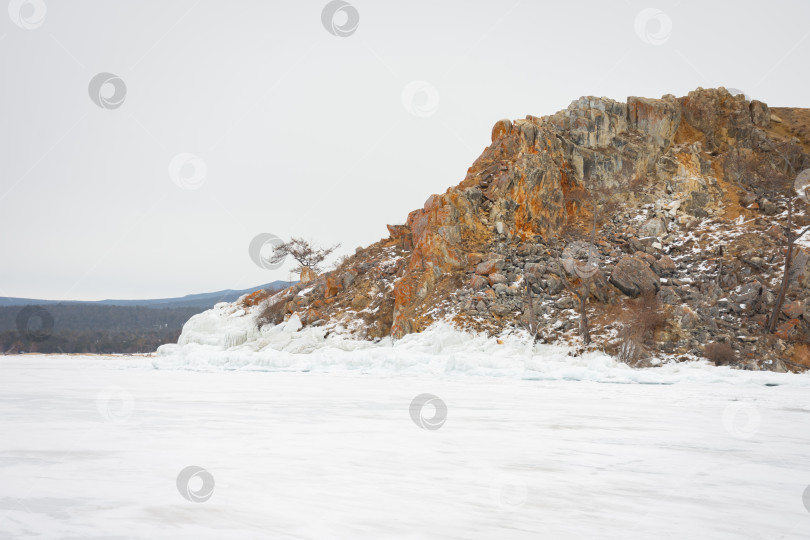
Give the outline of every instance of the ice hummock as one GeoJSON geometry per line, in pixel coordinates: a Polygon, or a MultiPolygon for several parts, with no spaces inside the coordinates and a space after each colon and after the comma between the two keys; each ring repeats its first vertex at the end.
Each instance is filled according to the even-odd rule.
{"type": "Polygon", "coordinates": [[[389,337],[373,342],[355,338],[338,325],[304,327],[296,314],[278,325],[268,325],[259,329],[260,306],[244,308],[237,303],[220,303],[210,310],[193,316],[184,327],[178,343],[161,346],[153,363],[155,369],[180,369],[204,371],[231,370],[339,372],[381,375],[459,375],[515,378],[533,380],[581,380],[615,383],[671,384],[679,382],[724,382],[738,384],[798,384],[810,386],[810,375],[800,375],[747,371],[715,366],[703,360],[680,362],[664,359],[657,368],[634,369],[597,350],[574,356],[572,348],[562,345],[534,344],[526,332],[514,330],[495,337],[459,330],[447,321],[436,322],[424,331],[395,340],[389,337]]]}

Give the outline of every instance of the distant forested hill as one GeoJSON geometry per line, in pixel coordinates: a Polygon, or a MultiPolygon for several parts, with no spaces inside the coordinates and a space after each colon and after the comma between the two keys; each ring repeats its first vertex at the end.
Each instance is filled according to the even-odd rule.
{"type": "Polygon", "coordinates": [[[144,300],[108,300],[96,302],[60,302],[15,298],[0,298],[0,354],[10,354],[22,352],[63,353],[137,353],[152,352],[162,344],[176,342],[184,323],[192,316],[212,307],[219,302],[235,300],[246,293],[262,289],[278,290],[287,286],[287,282],[274,282],[242,291],[228,290],[166,299],[144,300]]]}
{"type": "Polygon", "coordinates": [[[243,295],[264,289],[279,289],[289,286],[293,282],[281,281],[273,282],[242,290],[236,290],[228,289],[214,292],[188,295],[181,297],[170,298],[134,300],[128,299],[112,299],[96,301],[65,301],[10,297],[0,297],[0,306],[50,305],[59,303],[70,304],[130,306],[142,306],[168,308],[193,307],[207,309],[220,302],[231,302],[243,295]]]}
{"type": "Polygon", "coordinates": [[[183,325],[192,315],[201,312],[206,308],[154,308],[139,306],[112,306],[89,304],[54,304],[45,306],[15,307],[0,307],[0,348],[7,353],[21,352],[66,353],[129,353],[154,351],[160,344],[176,342],[183,325]]]}

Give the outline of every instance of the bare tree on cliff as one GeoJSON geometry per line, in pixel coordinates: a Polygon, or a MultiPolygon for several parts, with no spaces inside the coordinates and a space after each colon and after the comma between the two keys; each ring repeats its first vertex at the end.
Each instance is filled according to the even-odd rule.
{"type": "Polygon", "coordinates": [[[298,263],[299,267],[298,269],[299,273],[306,267],[320,274],[320,264],[342,244],[339,243],[327,248],[320,248],[311,242],[302,238],[293,237],[287,242],[281,244],[274,249],[273,254],[268,261],[271,264],[276,264],[281,262],[289,255],[298,263]]]}
{"type": "MultiPolygon", "coordinates": [[[[558,263],[558,272],[566,289],[572,293],[577,300],[580,319],[579,331],[585,345],[591,344],[590,327],[587,310],[587,302],[591,295],[593,284],[599,273],[599,252],[595,244],[597,232],[607,215],[615,209],[610,190],[597,186],[592,180],[587,188],[577,187],[569,191],[565,198],[566,206],[571,208],[572,214],[577,208],[590,213],[590,218],[585,227],[580,227],[580,231],[589,232],[588,243],[575,244],[561,251],[558,263]],[[574,279],[569,279],[569,274],[574,279]]],[[[566,224],[561,236],[573,237],[576,228],[571,224],[566,224]]]]}
{"type": "MultiPolygon", "coordinates": [[[[774,308],[768,320],[768,333],[774,333],[785,299],[790,279],[791,267],[794,255],[795,243],[810,230],[810,225],[794,232],[793,216],[794,204],[798,197],[807,204],[809,195],[805,191],[810,183],[810,170],[805,170],[796,178],[794,186],[790,183],[781,190],[781,196],[787,207],[787,215],[784,230],[785,259],[782,279],[774,308]]],[[[787,161],[792,174],[794,170],[792,165],[787,161]]]]}
{"type": "Polygon", "coordinates": [[[810,230],[810,226],[794,231],[794,207],[798,198],[807,204],[810,193],[804,193],[810,182],[810,172],[806,170],[796,177],[796,167],[801,164],[802,151],[800,147],[792,141],[784,141],[780,143],[760,143],[765,145],[764,150],[777,158],[775,165],[755,154],[744,155],[738,150],[727,158],[726,166],[731,173],[740,179],[747,180],[749,184],[755,184],[758,179],[765,195],[777,203],[785,204],[787,210],[785,223],[783,227],[784,236],[782,240],[785,256],[781,282],[777,295],[777,299],[767,322],[767,333],[774,333],[778,322],[788,289],[796,241],[810,230]]]}

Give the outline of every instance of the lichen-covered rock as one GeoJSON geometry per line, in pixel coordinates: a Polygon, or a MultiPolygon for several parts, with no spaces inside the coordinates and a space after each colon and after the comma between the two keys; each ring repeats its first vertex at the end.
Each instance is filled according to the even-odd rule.
{"type": "Polygon", "coordinates": [[[667,255],[665,255],[653,262],[652,267],[653,271],[659,276],[667,276],[674,275],[677,269],[675,263],[672,258],[667,255]]]}
{"type": "Polygon", "coordinates": [[[476,268],[476,273],[480,275],[489,275],[495,273],[503,267],[503,261],[496,259],[492,259],[479,263],[476,268]]]}
{"type": "Polygon", "coordinates": [[[647,262],[638,257],[632,256],[624,256],[618,262],[611,274],[609,281],[623,293],[631,297],[636,297],[645,293],[656,293],[660,287],[660,281],[657,275],[650,268],[647,262]]]}
{"type": "Polygon", "coordinates": [[[629,97],[627,102],[628,118],[629,125],[644,134],[652,138],[659,147],[667,147],[672,140],[680,123],[680,109],[673,96],[669,95],[660,100],[637,97],[629,97]]]}
{"type": "Polygon", "coordinates": [[[644,223],[639,230],[639,234],[644,237],[659,237],[664,235],[667,230],[666,222],[661,218],[656,217],[649,220],[644,223]]]}
{"type": "Polygon", "coordinates": [[[492,143],[499,139],[509,134],[512,128],[512,124],[511,120],[507,119],[503,119],[495,123],[492,129],[491,137],[492,143]]]}
{"type": "Polygon", "coordinates": [[[300,276],[299,278],[300,282],[305,284],[317,279],[318,275],[317,272],[306,266],[302,266],[301,269],[300,276]]]}
{"type": "Polygon", "coordinates": [[[339,291],[343,289],[343,281],[337,276],[329,276],[326,280],[324,295],[325,298],[330,298],[338,294],[339,291]]]}
{"type": "MultiPolygon", "coordinates": [[[[626,103],[593,96],[577,99],[566,109],[550,116],[497,121],[491,130],[491,143],[475,161],[459,184],[427,198],[423,206],[409,213],[403,225],[389,225],[386,239],[358,251],[338,269],[316,278],[284,298],[284,312],[298,313],[307,325],[321,320],[336,321],[365,337],[400,336],[422,330],[439,318],[476,330],[494,333],[526,319],[529,304],[547,327],[540,333],[548,339],[573,339],[578,324],[567,311],[572,296],[566,292],[589,282],[588,309],[594,313],[595,334],[616,335],[598,326],[611,318],[612,309],[645,292],[657,292],[667,316],[667,354],[700,354],[702,343],[720,336],[740,350],[752,349],[761,363],[785,352],[769,352],[757,341],[743,341],[761,333],[776,299],[773,288],[784,262],[781,205],[743,166],[735,168],[733,159],[748,156],[775,172],[784,171],[786,161],[772,148],[797,145],[789,161],[795,172],[810,168],[809,114],[798,109],[770,109],[766,104],[720,89],[698,89],[683,97],[628,98],[626,103]],[[594,208],[607,210],[589,243],[594,208]],[[597,260],[594,275],[575,271],[591,259],[597,260]],[[594,246],[576,258],[575,266],[571,246],[585,244],[594,246]],[[346,312],[362,318],[364,324],[350,324],[346,312]],[[780,122],[770,123],[777,112],[780,122]]],[[[810,257],[796,249],[786,304],[792,306],[781,322],[805,319],[792,304],[810,299],[810,257]]],[[[796,213],[796,226],[810,224],[810,217],[796,213]]],[[[792,340],[805,323],[782,332],[792,340]]]]}
{"type": "Polygon", "coordinates": [[[471,290],[481,290],[487,288],[489,285],[489,281],[486,277],[479,275],[475,275],[471,278],[470,285],[471,290]]]}
{"type": "Polygon", "coordinates": [[[771,116],[770,111],[766,103],[756,100],[752,100],[750,103],[750,110],[752,122],[757,126],[766,128],[770,126],[771,116]]]}

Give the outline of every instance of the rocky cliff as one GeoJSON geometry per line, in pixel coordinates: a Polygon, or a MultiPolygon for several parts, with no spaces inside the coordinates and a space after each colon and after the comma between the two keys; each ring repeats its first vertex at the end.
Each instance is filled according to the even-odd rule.
{"type": "MultiPolygon", "coordinates": [[[[705,355],[707,344],[721,344],[726,352],[715,360],[753,369],[802,369],[810,366],[810,349],[806,342],[805,314],[810,310],[810,268],[804,248],[797,249],[784,308],[775,334],[766,333],[767,316],[775,303],[785,256],[784,226],[786,197],[775,196],[773,177],[784,178],[810,167],[807,109],[770,109],[767,104],[719,89],[698,89],[679,99],[669,94],[659,99],[629,97],[625,103],[597,97],[581,97],[563,111],[549,116],[497,121],[492,130],[491,143],[468,170],[465,179],[442,194],[429,195],[423,207],[410,213],[403,224],[388,225],[389,237],[358,251],[333,271],[307,280],[270,298],[258,293],[241,300],[248,305],[261,304],[265,324],[276,324],[296,313],[304,325],[329,325],[368,339],[419,332],[437,320],[450,320],[459,327],[495,334],[512,326],[533,329],[540,340],[579,343],[580,305],[589,317],[593,346],[621,355],[634,317],[653,321],[636,340],[640,352],[628,356],[640,365],[659,355],[684,360],[705,355]]],[[[808,222],[803,202],[798,201],[792,218],[797,228],[808,222]]]]}

